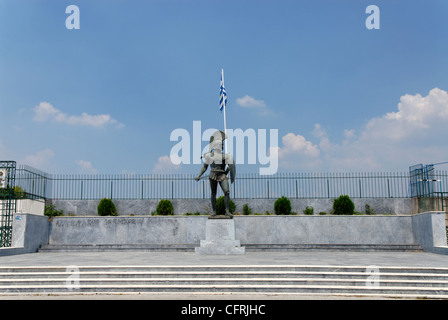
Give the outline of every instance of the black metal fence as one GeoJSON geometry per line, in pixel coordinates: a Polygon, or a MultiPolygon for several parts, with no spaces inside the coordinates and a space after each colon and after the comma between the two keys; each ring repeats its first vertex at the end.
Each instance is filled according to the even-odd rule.
{"type": "MultiPolygon", "coordinates": [[[[77,200],[83,199],[88,200],[105,198],[118,199],[179,199],[184,198],[197,199],[209,197],[209,183],[206,176],[198,182],[194,180],[195,175],[191,174],[98,174],[94,175],[74,174],[48,174],[28,166],[22,165],[17,168],[16,179],[16,186],[20,187],[19,191],[29,196],[50,199],[77,200]]],[[[339,173],[281,173],[270,176],[261,176],[257,174],[239,173],[235,181],[231,186],[231,198],[276,198],[282,196],[286,196],[290,198],[334,198],[344,194],[348,195],[353,198],[402,198],[411,197],[410,188],[410,174],[406,172],[401,173],[387,172],[368,172],[362,173],[343,172],[339,173]]],[[[433,173],[433,181],[428,181],[431,185],[432,194],[425,196],[433,196],[448,191],[448,171],[437,171],[433,173]]]]}

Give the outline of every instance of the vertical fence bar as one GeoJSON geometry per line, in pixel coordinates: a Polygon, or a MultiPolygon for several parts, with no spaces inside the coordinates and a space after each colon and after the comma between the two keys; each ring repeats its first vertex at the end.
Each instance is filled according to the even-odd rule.
{"type": "Polygon", "coordinates": [[[267,199],[269,199],[270,192],[269,187],[269,181],[267,181],[267,199]]]}
{"type": "Polygon", "coordinates": [[[359,198],[362,198],[361,183],[361,179],[359,179],[359,198]]]}
{"type": "Polygon", "coordinates": [[[299,198],[298,195],[298,182],[296,178],[295,183],[296,196],[297,200],[299,198]]]}
{"type": "Polygon", "coordinates": [[[387,184],[388,194],[388,198],[391,198],[390,192],[390,188],[389,179],[387,179],[387,184]]]}

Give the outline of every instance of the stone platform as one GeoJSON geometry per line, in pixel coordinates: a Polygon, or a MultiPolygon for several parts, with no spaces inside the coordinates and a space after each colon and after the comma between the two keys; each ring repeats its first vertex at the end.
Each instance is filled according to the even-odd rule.
{"type": "MultiPolygon", "coordinates": [[[[448,255],[447,239],[445,225],[445,214],[440,212],[428,212],[423,214],[401,216],[234,216],[234,237],[228,239],[226,245],[236,248],[242,245],[249,251],[273,251],[325,250],[344,249],[344,251],[360,248],[383,251],[391,249],[409,251],[420,250],[448,255]]],[[[64,248],[124,249],[130,250],[134,249],[168,249],[173,252],[182,249],[192,250],[203,242],[203,247],[212,244],[213,237],[206,234],[207,221],[213,221],[204,216],[159,217],[155,216],[135,217],[54,217],[50,222],[48,217],[29,214],[15,214],[13,222],[12,248],[0,248],[0,256],[23,253],[35,252],[40,248],[64,248]]],[[[215,229],[215,233],[222,232],[215,229]]]]}
{"type": "Polygon", "coordinates": [[[232,255],[245,254],[245,248],[241,246],[240,241],[235,239],[235,223],[233,219],[225,218],[218,219],[216,218],[207,219],[206,226],[206,239],[200,241],[200,247],[196,247],[194,251],[198,254],[213,255],[232,255]]]}

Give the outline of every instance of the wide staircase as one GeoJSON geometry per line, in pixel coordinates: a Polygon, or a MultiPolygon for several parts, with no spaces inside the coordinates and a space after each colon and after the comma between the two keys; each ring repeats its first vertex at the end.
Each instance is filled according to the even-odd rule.
{"type": "Polygon", "coordinates": [[[361,266],[339,266],[257,265],[228,265],[224,266],[89,266],[67,267],[46,266],[32,267],[0,267],[0,295],[23,294],[105,294],[155,293],[202,294],[287,294],[312,296],[327,295],[409,298],[425,298],[448,299],[448,268],[373,267],[361,266]]]}

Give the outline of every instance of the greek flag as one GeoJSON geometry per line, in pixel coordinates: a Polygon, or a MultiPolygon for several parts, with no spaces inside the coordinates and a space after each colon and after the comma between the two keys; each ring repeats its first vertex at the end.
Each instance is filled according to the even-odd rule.
{"type": "Polygon", "coordinates": [[[224,85],[223,70],[222,71],[220,86],[220,111],[223,111],[227,103],[227,98],[225,89],[224,85]]]}

